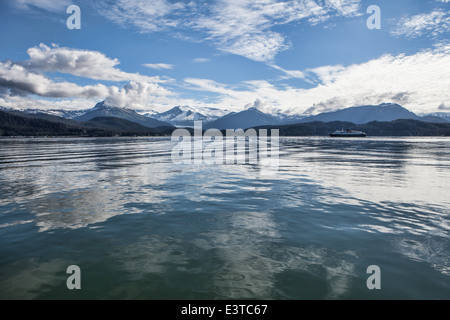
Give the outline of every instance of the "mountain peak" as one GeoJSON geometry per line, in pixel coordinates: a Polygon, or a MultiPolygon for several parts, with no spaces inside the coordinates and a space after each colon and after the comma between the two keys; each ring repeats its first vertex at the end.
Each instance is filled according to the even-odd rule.
{"type": "Polygon", "coordinates": [[[400,105],[396,103],[382,103],[378,105],[378,107],[389,108],[399,108],[406,109],[400,105]]]}
{"type": "Polygon", "coordinates": [[[105,101],[103,101],[96,104],[94,108],[91,109],[87,112],[80,116],[74,118],[74,120],[83,121],[89,121],[95,118],[100,117],[111,117],[123,119],[133,122],[135,122],[146,127],[153,128],[155,127],[170,126],[170,124],[148,117],[139,114],[135,111],[130,109],[115,107],[107,105],[105,101]]]}
{"type": "Polygon", "coordinates": [[[249,108],[243,111],[244,112],[255,112],[261,114],[265,114],[265,113],[255,107],[250,107],[252,108],[249,108]]]}
{"type": "Polygon", "coordinates": [[[104,100],[100,102],[95,105],[93,109],[97,110],[103,108],[105,105],[106,107],[106,101],[104,100]]]}
{"type": "Polygon", "coordinates": [[[115,108],[117,107],[112,106],[107,104],[105,100],[102,101],[96,104],[92,110],[108,109],[115,108]]]}
{"type": "Polygon", "coordinates": [[[383,103],[379,105],[369,105],[352,107],[330,112],[323,113],[306,118],[301,122],[308,122],[319,121],[323,122],[342,121],[351,122],[357,124],[364,124],[372,121],[389,122],[400,119],[407,119],[420,120],[420,117],[400,105],[393,103],[383,103]]]}
{"type": "Polygon", "coordinates": [[[279,124],[280,122],[278,118],[271,115],[265,113],[261,111],[256,108],[252,107],[247,109],[240,112],[232,112],[210,123],[205,126],[206,129],[212,128],[221,130],[224,129],[245,129],[258,126],[279,124]]]}
{"type": "Polygon", "coordinates": [[[181,107],[182,106],[176,106],[171,109],[167,111],[183,111],[181,107]]]}

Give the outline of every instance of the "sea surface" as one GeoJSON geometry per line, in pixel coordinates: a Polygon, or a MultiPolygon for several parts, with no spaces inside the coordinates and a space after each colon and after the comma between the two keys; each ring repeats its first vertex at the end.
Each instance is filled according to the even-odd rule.
{"type": "Polygon", "coordinates": [[[258,165],[242,164],[174,164],[171,155],[174,144],[169,138],[5,138],[0,140],[0,299],[325,299],[450,299],[450,138],[389,138],[335,139],[324,137],[280,138],[278,171],[271,175],[262,175],[258,165]],[[68,290],[66,282],[71,275],[65,272],[70,265],[80,266],[81,290],[68,290]],[[379,267],[377,282],[381,289],[368,289],[367,280],[373,275],[366,270],[374,265],[379,267]]]}

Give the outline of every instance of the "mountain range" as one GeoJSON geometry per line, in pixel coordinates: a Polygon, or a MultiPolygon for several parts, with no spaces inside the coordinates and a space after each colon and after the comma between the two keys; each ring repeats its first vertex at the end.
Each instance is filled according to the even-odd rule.
{"type": "MultiPolygon", "coordinates": [[[[139,112],[129,109],[110,106],[103,101],[96,104],[93,108],[79,111],[51,110],[45,111],[37,109],[14,110],[0,107],[0,109],[10,114],[31,119],[53,122],[69,128],[94,129],[104,130],[108,135],[115,134],[158,134],[162,131],[167,132],[177,127],[193,127],[194,121],[203,121],[203,129],[215,128],[219,130],[258,127],[283,126],[314,123],[317,128],[319,123],[343,122],[358,125],[362,125],[374,122],[384,122],[388,123],[398,120],[412,120],[420,122],[450,124],[450,113],[438,113],[419,116],[397,104],[386,103],[378,105],[358,106],[311,116],[297,115],[287,115],[280,113],[274,115],[265,113],[255,108],[250,108],[240,112],[229,112],[225,110],[210,108],[175,107],[165,112],[160,113],[149,110],[139,112]],[[147,129],[158,129],[152,131],[147,129]]],[[[4,132],[13,133],[11,126],[4,125],[4,132]]],[[[51,127],[48,123],[44,123],[45,127],[51,127]]],[[[309,128],[312,126],[305,126],[302,128],[309,128]]]]}
{"type": "Polygon", "coordinates": [[[100,117],[113,117],[127,120],[149,128],[163,127],[167,126],[172,127],[169,123],[164,122],[139,114],[135,111],[130,109],[115,107],[107,105],[104,100],[96,104],[95,107],[89,110],[83,114],[72,119],[79,121],[88,121],[100,117]]]}
{"type": "Polygon", "coordinates": [[[202,107],[177,106],[167,111],[161,113],[151,110],[140,111],[110,106],[103,101],[96,104],[94,108],[74,111],[67,110],[13,109],[2,109],[6,111],[21,111],[28,114],[46,114],[79,121],[87,121],[97,117],[115,117],[125,119],[152,128],[162,126],[193,127],[195,121],[203,121],[204,128],[231,129],[246,128],[267,125],[281,125],[319,121],[323,122],[340,121],[346,121],[358,124],[362,124],[374,121],[393,121],[399,119],[410,119],[428,122],[443,123],[450,122],[450,113],[441,112],[418,115],[397,104],[387,103],[376,105],[357,106],[311,116],[301,115],[287,115],[282,113],[272,114],[265,113],[253,107],[240,112],[232,112],[222,109],[202,107]]]}
{"type": "Polygon", "coordinates": [[[434,119],[439,118],[444,119],[446,121],[450,122],[450,112],[434,112],[436,113],[422,114],[421,116],[426,118],[433,117],[434,119]]]}
{"type": "Polygon", "coordinates": [[[384,104],[376,105],[360,106],[347,108],[331,112],[323,113],[305,118],[301,121],[302,123],[319,121],[323,122],[340,121],[345,121],[357,124],[365,124],[374,121],[385,122],[389,122],[401,119],[408,119],[429,122],[443,123],[448,122],[443,118],[429,115],[421,117],[401,106],[397,104],[383,103],[384,104]]]}
{"type": "Polygon", "coordinates": [[[177,106],[167,111],[160,113],[146,113],[146,115],[150,116],[155,119],[165,122],[178,127],[194,127],[194,121],[201,121],[204,123],[209,123],[214,121],[227,114],[229,111],[214,108],[210,108],[206,107],[202,108],[194,108],[186,106],[177,106]]]}

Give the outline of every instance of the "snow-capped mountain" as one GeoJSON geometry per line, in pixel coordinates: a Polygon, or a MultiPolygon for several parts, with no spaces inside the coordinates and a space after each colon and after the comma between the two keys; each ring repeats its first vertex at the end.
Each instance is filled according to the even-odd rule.
{"type": "Polygon", "coordinates": [[[142,121],[148,123],[147,119],[141,118],[143,117],[164,122],[164,125],[171,124],[169,125],[184,127],[193,127],[195,121],[203,121],[204,124],[215,120],[229,112],[229,110],[206,107],[177,106],[165,112],[158,112],[152,109],[136,110],[115,107],[107,105],[104,101],[96,104],[93,108],[81,110],[58,110],[54,109],[50,110],[38,109],[13,109],[0,107],[3,111],[19,111],[30,114],[44,114],[61,117],[67,119],[72,119],[80,121],[87,121],[99,116],[104,117],[115,117],[137,122],[142,121]]]}
{"type": "Polygon", "coordinates": [[[424,120],[422,118],[410,111],[397,104],[387,103],[378,105],[360,106],[347,108],[331,112],[323,113],[305,118],[300,122],[313,122],[318,121],[322,122],[343,121],[359,124],[364,124],[373,121],[388,122],[400,119],[424,120]]]}
{"type": "Polygon", "coordinates": [[[386,103],[378,105],[352,107],[311,116],[297,115],[287,115],[276,109],[272,114],[265,113],[254,107],[240,112],[232,112],[222,109],[203,107],[177,106],[167,111],[159,113],[153,110],[147,109],[137,111],[129,109],[110,106],[103,101],[96,104],[94,108],[74,111],[70,110],[14,109],[0,107],[1,110],[12,112],[12,111],[42,117],[46,115],[81,121],[88,121],[98,117],[113,117],[128,120],[150,128],[165,126],[186,127],[193,127],[195,121],[202,121],[204,129],[214,128],[219,129],[245,129],[260,126],[275,126],[318,121],[322,122],[343,121],[359,124],[363,124],[373,121],[388,122],[400,119],[409,119],[427,122],[442,123],[450,123],[450,113],[440,112],[417,115],[397,104],[386,103]]]}
{"type": "Polygon", "coordinates": [[[155,118],[159,113],[157,111],[151,110],[135,110],[138,114],[151,118],[155,118]]]}
{"type": "Polygon", "coordinates": [[[106,105],[105,101],[101,102],[97,103],[95,107],[89,110],[81,116],[74,118],[74,120],[81,121],[88,121],[98,117],[112,117],[119,118],[131,121],[139,124],[146,127],[152,128],[168,126],[172,126],[170,124],[151,118],[142,115],[133,110],[106,105]]]}
{"type": "Polygon", "coordinates": [[[444,114],[437,115],[437,114],[421,117],[397,104],[385,103],[384,104],[352,107],[339,110],[332,112],[322,113],[314,116],[294,115],[287,115],[280,113],[273,115],[264,113],[255,108],[251,108],[241,112],[236,113],[234,112],[224,116],[206,125],[205,128],[229,129],[248,128],[260,126],[269,126],[313,122],[325,122],[340,121],[349,122],[357,124],[365,124],[373,121],[384,122],[389,122],[401,119],[408,119],[426,122],[441,123],[447,121],[444,114]]]}
{"type": "Polygon", "coordinates": [[[446,121],[446,122],[450,122],[450,112],[437,112],[433,113],[423,114],[420,115],[424,118],[435,117],[440,118],[446,121]]]}
{"type": "Polygon", "coordinates": [[[278,119],[280,124],[284,125],[285,124],[292,124],[297,123],[301,121],[307,117],[304,115],[289,115],[279,112],[277,112],[274,116],[278,119]]]}
{"type": "Polygon", "coordinates": [[[0,107],[1,110],[8,111],[18,111],[23,112],[29,114],[46,114],[54,116],[56,116],[68,119],[72,119],[78,117],[82,115],[88,111],[88,109],[84,110],[74,110],[52,109],[40,109],[34,108],[30,109],[26,108],[20,108],[16,109],[0,107]]]}
{"type": "Polygon", "coordinates": [[[177,106],[167,111],[153,115],[153,118],[157,119],[157,120],[169,123],[175,126],[184,127],[194,127],[194,121],[201,121],[205,124],[213,121],[226,114],[228,112],[225,110],[210,108],[204,107],[204,108],[184,106],[177,106]]]}

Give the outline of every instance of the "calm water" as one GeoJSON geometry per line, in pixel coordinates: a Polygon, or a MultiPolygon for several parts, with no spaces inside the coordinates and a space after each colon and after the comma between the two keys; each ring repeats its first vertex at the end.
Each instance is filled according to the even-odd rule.
{"type": "Polygon", "coordinates": [[[280,170],[274,177],[261,176],[253,165],[174,165],[170,155],[173,144],[166,138],[93,138],[86,139],[0,139],[0,298],[7,299],[368,299],[450,299],[450,139],[406,139],[374,138],[358,140],[335,140],[328,138],[280,138],[280,170]],[[68,291],[66,267],[77,264],[81,269],[81,290],[68,291]],[[368,290],[366,268],[377,264],[381,270],[381,290],[368,290]]]}

